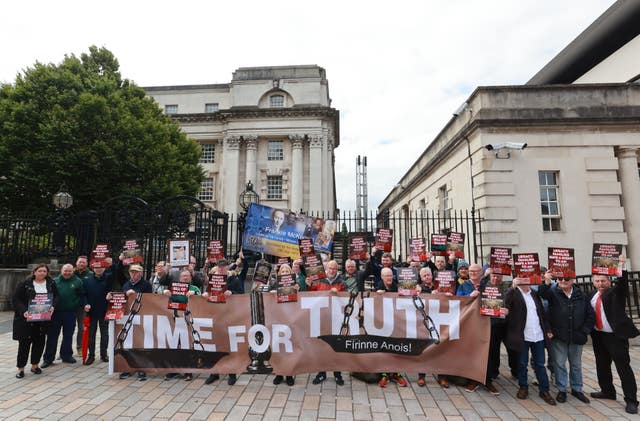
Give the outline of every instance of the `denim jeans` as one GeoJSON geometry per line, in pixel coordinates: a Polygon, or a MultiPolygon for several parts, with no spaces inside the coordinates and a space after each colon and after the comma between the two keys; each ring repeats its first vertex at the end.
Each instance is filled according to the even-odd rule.
{"type": "Polygon", "coordinates": [[[527,375],[529,359],[529,349],[531,349],[532,358],[535,374],[539,384],[539,391],[544,392],[549,390],[549,381],[545,367],[545,342],[543,340],[536,342],[524,342],[524,349],[520,354],[518,379],[520,387],[528,387],[528,380],[527,375]]]}
{"type": "Polygon", "coordinates": [[[551,344],[550,352],[553,358],[553,367],[555,375],[555,383],[559,391],[566,392],[567,384],[567,376],[566,361],[569,360],[569,380],[572,391],[581,392],[583,388],[581,362],[583,345],[579,345],[565,342],[557,339],[552,339],[551,344]]]}

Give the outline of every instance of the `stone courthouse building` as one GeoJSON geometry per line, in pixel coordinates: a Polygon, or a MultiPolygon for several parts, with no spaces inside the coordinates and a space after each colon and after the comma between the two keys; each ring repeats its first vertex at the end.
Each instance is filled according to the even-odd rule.
{"type": "Polygon", "coordinates": [[[590,273],[592,242],[624,244],[632,270],[640,270],[640,181],[639,176],[640,120],[640,2],[620,0],[613,5],[541,70],[525,86],[502,86],[478,87],[455,114],[379,206],[379,212],[401,213],[421,209],[477,209],[480,214],[484,257],[488,256],[490,246],[512,247],[514,252],[539,252],[542,265],[547,265],[547,246],[575,247],[578,274],[590,273]]]}
{"type": "Polygon", "coordinates": [[[339,111],[331,107],[328,82],[324,68],[313,65],[258,67],[239,68],[233,74],[231,82],[222,84],[151,87],[144,88],[148,95],[156,100],[162,109],[176,120],[187,135],[202,145],[201,163],[206,175],[198,198],[215,209],[234,214],[240,211],[239,195],[251,181],[262,203],[270,206],[298,210],[333,212],[336,206],[334,170],[334,149],[339,146],[339,111]]]}

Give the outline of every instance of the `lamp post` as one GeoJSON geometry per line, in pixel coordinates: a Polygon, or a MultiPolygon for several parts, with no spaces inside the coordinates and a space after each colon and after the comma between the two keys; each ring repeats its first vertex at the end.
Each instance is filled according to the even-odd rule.
{"type": "Polygon", "coordinates": [[[73,198],[71,194],[67,192],[67,186],[63,183],[60,187],[59,191],[52,196],[52,203],[56,209],[55,213],[54,224],[55,229],[53,239],[54,252],[58,257],[64,254],[66,234],[65,231],[67,219],[66,216],[65,211],[73,205],[73,198]]]}

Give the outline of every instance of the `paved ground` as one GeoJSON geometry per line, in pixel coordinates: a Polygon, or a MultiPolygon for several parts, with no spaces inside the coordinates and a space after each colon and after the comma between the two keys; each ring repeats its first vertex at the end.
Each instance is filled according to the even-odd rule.
{"type": "MultiPolygon", "coordinates": [[[[165,419],[294,420],[298,419],[379,420],[432,419],[461,420],[538,419],[543,420],[596,419],[607,420],[640,419],[625,413],[623,401],[594,401],[588,406],[569,396],[567,403],[553,407],[546,404],[534,393],[532,398],[523,401],[516,399],[517,383],[509,377],[508,367],[496,384],[502,394],[496,398],[483,389],[470,394],[458,387],[441,389],[431,376],[426,387],[420,389],[415,382],[418,375],[409,373],[410,387],[402,388],[391,385],[384,389],[345,376],[346,384],[338,388],[331,377],[322,385],[311,385],[311,375],[299,375],[293,387],[272,384],[273,376],[241,375],[236,385],[228,386],[224,380],[210,386],[204,385],[204,376],[197,376],[190,383],[183,380],[164,381],[161,376],[152,376],[145,382],[130,379],[122,380],[107,375],[107,364],[99,362],[89,367],[57,363],[39,376],[28,373],[22,381],[14,378],[17,343],[11,339],[10,324],[12,313],[0,313],[0,418],[6,420],[39,419],[55,420],[60,419],[165,419]]],[[[583,360],[585,392],[592,392],[597,386],[593,356],[588,345],[583,360]]],[[[633,346],[631,357],[636,376],[640,373],[640,347],[633,346]]],[[[502,362],[506,369],[506,353],[502,362]]]]}

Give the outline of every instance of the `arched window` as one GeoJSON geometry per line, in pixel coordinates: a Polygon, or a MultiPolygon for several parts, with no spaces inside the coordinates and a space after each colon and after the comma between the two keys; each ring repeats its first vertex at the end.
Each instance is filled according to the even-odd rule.
{"type": "Polygon", "coordinates": [[[279,94],[274,95],[270,96],[270,107],[275,108],[280,108],[284,107],[284,96],[279,94]]]}

